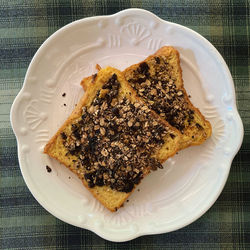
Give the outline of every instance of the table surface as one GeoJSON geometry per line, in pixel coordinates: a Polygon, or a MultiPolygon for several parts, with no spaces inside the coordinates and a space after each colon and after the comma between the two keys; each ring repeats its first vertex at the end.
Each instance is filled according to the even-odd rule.
{"type": "Polygon", "coordinates": [[[0,6],[0,132],[0,249],[163,249],[169,248],[174,249],[250,249],[250,156],[250,118],[249,113],[250,105],[249,60],[249,1],[228,1],[224,0],[208,1],[183,1],[172,0],[168,1],[154,0],[123,0],[117,1],[105,0],[99,1],[89,0],[81,1],[73,0],[69,1],[35,0],[12,1],[2,0],[0,6]],[[120,243],[115,243],[104,240],[92,232],[69,225],[57,219],[40,206],[30,193],[23,180],[18,163],[16,139],[11,128],[9,115],[12,102],[21,88],[26,71],[33,56],[43,41],[61,27],[73,21],[86,17],[98,15],[108,15],[130,7],[143,8],[149,10],[165,20],[175,22],[193,29],[208,39],[220,52],[228,65],[234,80],[237,98],[237,105],[244,124],[245,134],[241,149],[233,161],[229,177],[223,192],[209,211],[194,223],[180,230],[166,234],[148,236],[144,236],[128,242],[120,243]]]}

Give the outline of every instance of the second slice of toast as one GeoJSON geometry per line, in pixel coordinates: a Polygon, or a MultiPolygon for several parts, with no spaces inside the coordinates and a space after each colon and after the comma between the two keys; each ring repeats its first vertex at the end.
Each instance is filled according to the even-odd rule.
{"type": "Polygon", "coordinates": [[[180,144],[180,150],[191,145],[198,145],[204,142],[206,139],[210,137],[212,130],[210,123],[204,117],[199,110],[192,104],[184,87],[183,83],[179,52],[174,48],[170,46],[165,46],[160,49],[154,54],[145,59],[144,61],[129,67],[123,72],[125,78],[141,98],[146,102],[148,106],[182,133],[180,144]]]}
{"type": "Polygon", "coordinates": [[[140,182],[151,170],[155,170],[162,167],[161,163],[171,156],[175,154],[179,146],[180,135],[179,131],[160,118],[154,111],[150,110],[140,98],[136,95],[134,91],[125,80],[123,75],[120,71],[110,67],[101,70],[93,78],[94,83],[93,87],[88,89],[73,112],[45,147],[44,152],[62,163],[72,171],[76,173],[88,190],[107,208],[112,211],[116,211],[124,202],[140,182]]]}

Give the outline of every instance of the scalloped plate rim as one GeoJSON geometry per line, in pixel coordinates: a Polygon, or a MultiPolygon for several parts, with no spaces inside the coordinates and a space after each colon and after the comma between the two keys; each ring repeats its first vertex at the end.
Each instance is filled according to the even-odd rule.
{"type": "Polygon", "coordinates": [[[236,100],[235,89],[232,77],[227,65],[225,61],[221,55],[213,45],[205,38],[198,33],[189,28],[172,22],[166,21],[162,19],[154,14],[144,9],[130,8],[116,13],[111,15],[101,16],[96,16],[80,19],[68,24],[61,28],[51,35],[44,41],[35,54],[32,59],[30,63],[27,71],[25,75],[24,82],[22,87],[15,99],[11,107],[10,114],[10,122],[17,140],[18,150],[18,155],[20,167],[24,180],[30,191],[36,200],[49,212],[61,220],[75,226],[79,227],[80,226],[71,221],[67,217],[67,219],[60,214],[51,209],[45,200],[38,199],[35,191],[31,186],[27,177],[23,174],[23,170],[21,164],[21,149],[20,141],[18,137],[18,131],[17,127],[18,125],[14,122],[16,113],[17,104],[19,99],[22,95],[27,85],[27,78],[30,72],[31,67],[36,61],[39,56],[46,48],[47,44],[59,34],[63,31],[65,31],[73,26],[78,23],[90,21],[104,19],[102,18],[108,19],[116,16],[138,12],[143,13],[160,22],[181,28],[185,32],[187,32],[199,38],[210,50],[217,59],[222,65],[224,69],[224,74],[228,79],[230,83],[233,96],[232,101],[233,108],[231,112],[232,112],[240,129],[237,144],[237,146],[231,154],[228,160],[227,172],[223,183],[221,183],[220,188],[217,194],[212,201],[210,201],[208,205],[201,210],[200,209],[198,214],[190,220],[182,224],[169,229],[156,230],[151,232],[143,233],[137,233],[133,235],[127,237],[123,235],[122,237],[110,237],[97,228],[93,226],[88,226],[80,227],[88,230],[89,230],[95,233],[105,239],[115,242],[122,242],[134,239],[141,236],[145,235],[160,234],[169,232],[177,230],[186,226],[190,224],[202,216],[215,202],[221,193],[224,187],[227,180],[232,162],[235,156],[239,150],[241,146],[243,140],[244,132],[243,124],[238,112],[236,104],[236,100]]]}

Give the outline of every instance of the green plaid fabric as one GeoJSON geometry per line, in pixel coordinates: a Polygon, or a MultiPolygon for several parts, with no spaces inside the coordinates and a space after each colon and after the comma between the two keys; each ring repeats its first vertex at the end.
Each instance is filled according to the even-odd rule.
{"type": "Polygon", "coordinates": [[[237,0],[194,1],[174,0],[165,1],[161,0],[99,0],[68,1],[50,0],[1,0],[0,6],[0,149],[0,249],[151,249],[250,249],[250,118],[249,47],[249,1],[237,0]],[[162,18],[191,28],[207,38],[219,51],[226,61],[233,76],[237,95],[237,103],[245,128],[245,138],[240,151],[234,159],[228,181],[220,197],[210,210],[198,220],[185,228],[172,233],[141,237],[126,243],[114,243],[106,241],[93,233],[67,224],[55,218],[42,208],[31,195],[24,182],[18,164],[16,139],[11,128],[9,115],[12,102],[22,86],[24,77],[29,64],[35,52],[46,38],[61,27],[75,20],[90,16],[112,14],[129,7],[143,8],[153,12],[162,18]]]}

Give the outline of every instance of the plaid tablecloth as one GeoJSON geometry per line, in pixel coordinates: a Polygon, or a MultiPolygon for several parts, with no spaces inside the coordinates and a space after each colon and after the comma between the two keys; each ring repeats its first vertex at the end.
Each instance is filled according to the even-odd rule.
{"type": "Polygon", "coordinates": [[[1,0],[0,6],[0,149],[0,249],[163,249],[212,249],[216,248],[227,249],[250,249],[250,111],[249,54],[249,1],[232,0],[200,1],[171,0],[167,1],[155,0],[122,0],[118,1],[106,0],[99,1],[89,0],[78,1],[40,0],[1,0]],[[156,14],[161,18],[187,26],[198,32],[209,40],[221,53],[228,65],[234,80],[237,96],[237,104],[244,123],[245,131],[244,141],[240,151],[234,159],[228,181],[220,197],[209,211],[198,220],[185,228],[172,233],[141,237],[126,243],[113,243],[105,240],[91,232],[67,224],[55,218],[39,205],[27,188],[21,175],[18,162],[16,140],[11,128],[9,115],[12,102],[22,86],[24,77],[29,64],[35,52],[46,38],[61,27],[75,20],[90,16],[112,14],[129,7],[144,8],[156,14]]]}

